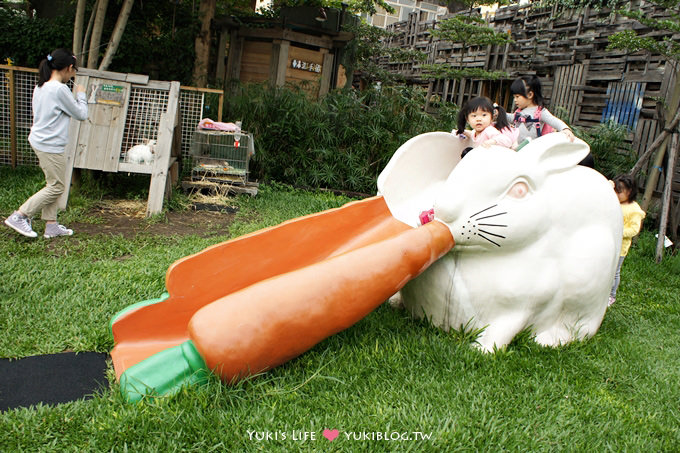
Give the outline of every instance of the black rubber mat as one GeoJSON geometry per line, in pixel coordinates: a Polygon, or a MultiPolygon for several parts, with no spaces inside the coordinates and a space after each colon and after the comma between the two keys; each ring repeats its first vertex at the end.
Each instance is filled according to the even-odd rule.
{"type": "Polygon", "coordinates": [[[108,354],[89,352],[80,353],[68,353],[34,356],[14,360],[0,359],[0,411],[21,407],[27,407],[40,403],[51,405],[87,398],[97,391],[108,387],[106,376],[108,354]]]}

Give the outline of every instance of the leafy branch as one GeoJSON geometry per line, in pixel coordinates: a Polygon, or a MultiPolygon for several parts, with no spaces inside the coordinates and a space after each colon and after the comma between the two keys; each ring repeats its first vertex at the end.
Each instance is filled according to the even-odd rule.
{"type": "Polygon", "coordinates": [[[445,64],[429,64],[421,66],[424,76],[435,79],[454,79],[458,80],[466,78],[475,79],[479,79],[496,80],[509,77],[508,73],[501,71],[489,71],[479,68],[462,68],[460,69],[454,68],[445,64]]]}
{"type": "Polygon", "coordinates": [[[437,29],[430,30],[430,34],[441,41],[447,41],[461,44],[461,51],[457,67],[453,67],[450,63],[440,63],[424,65],[422,67],[425,76],[436,79],[455,79],[459,80],[465,78],[488,79],[495,80],[503,77],[507,77],[507,73],[500,71],[489,71],[479,68],[465,68],[464,60],[470,46],[503,45],[512,42],[510,35],[503,32],[497,32],[486,24],[482,18],[470,12],[470,15],[458,15],[444,20],[439,23],[437,29]]]}

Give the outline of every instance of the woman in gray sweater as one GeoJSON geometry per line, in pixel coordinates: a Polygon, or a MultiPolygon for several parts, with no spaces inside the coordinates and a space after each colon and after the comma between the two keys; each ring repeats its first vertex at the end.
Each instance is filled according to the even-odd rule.
{"type": "Polygon", "coordinates": [[[73,234],[72,230],[65,227],[57,222],[57,203],[65,189],[66,157],[64,153],[68,139],[69,119],[85,120],[88,116],[87,102],[84,87],[79,85],[75,86],[76,98],[66,84],[76,73],[76,58],[70,51],[63,49],[56,49],[41,62],[39,68],[39,80],[32,97],[33,123],[28,140],[39,160],[40,166],[45,174],[46,186],[32,196],[5,220],[6,225],[23,235],[29,237],[36,237],[37,233],[32,228],[31,220],[40,210],[42,218],[46,223],[44,237],[49,238],[73,234]]]}

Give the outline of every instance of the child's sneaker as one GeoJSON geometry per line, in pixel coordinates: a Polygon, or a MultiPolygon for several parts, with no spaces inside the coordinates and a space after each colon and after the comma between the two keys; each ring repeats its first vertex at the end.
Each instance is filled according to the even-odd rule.
{"type": "Polygon", "coordinates": [[[23,215],[18,211],[14,211],[4,222],[5,224],[19,233],[27,237],[33,238],[37,237],[37,233],[33,230],[31,224],[31,220],[27,217],[23,215]]]}
{"type": "Polygon", "coordinates": [[[609,296],[608,305],[608,306],[612,306],[615,303],[616,299],[615,297],[611,296],[609,296]]]}
{"type": "Polygon", "coordinates": [[[49,223],[46,224],[44,236],[46,238],[52,238],[60,236],[69,236],[73,235],[73,230],[69,229],[62,225],[57,223],[49,223]]]}

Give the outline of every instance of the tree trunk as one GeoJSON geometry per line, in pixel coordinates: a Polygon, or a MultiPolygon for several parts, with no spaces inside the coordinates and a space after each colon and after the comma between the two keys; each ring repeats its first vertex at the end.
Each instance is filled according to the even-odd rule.
{"type": "Polygon", "coordinates": [[[96,0],[95,2],[88,21],[88,25],[85,34],[81,48],[83,53],[82,63],[85,63],[86,60],[84,56],[90,52],[84,49],[89,49],[89,42],[93,26],[97,8],[100,0],[96,0]]]}
{"type": "Polygon", "coordinates": [[[198,87],[204,87],[207,85],[209,62],[209,58],[211,38],[211,24],[215,14],[216,4],[216,0],[201,0],[199,8],[199,18],[201,21],[201,29],[195,41],[195,50],[196,56],[193,74],[193,84],[198,87]]]}
{"type": "Polygon", "coordinates": [[[78,0],[74,24],[74,28],[72,50],[78,61],[83,61],[82,54],[82,45],[83,29],[85,10],[86,4],[86,0],[78,0]]]}
{"type": "Polygon", "coordinates": [[[109,0],[99,0],[97,5],[96,14],[89,47],[87,68],[96,69],[99,58],[99,50],[108,3],[109,0]]]}
{"type": "Polygon", "coordinates": [[[656,251],[656,262],[659,263],[662,259],[665,246],[664,245],[666,234],[668,219],[672,201],[672,186],[679,143],[678,133],[673,133],[669,153],[668,165],[666,171],[663,195],[661,209],[662,209],[661,213],[658,237],[656,251]]]}
{"type": "Polygon", "coordinates": [[[124,1],[115,26],[105,54],[99,67],[99,71],[106,71],[108,68],[118,48],[130,14],[134,1],[135,0],[124,0],[124,1]]]}

